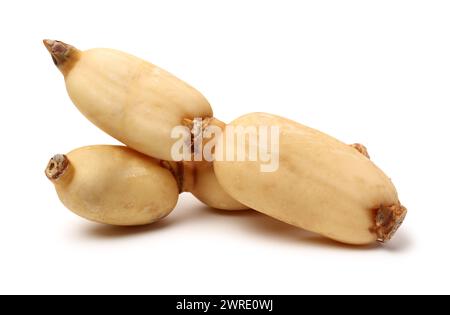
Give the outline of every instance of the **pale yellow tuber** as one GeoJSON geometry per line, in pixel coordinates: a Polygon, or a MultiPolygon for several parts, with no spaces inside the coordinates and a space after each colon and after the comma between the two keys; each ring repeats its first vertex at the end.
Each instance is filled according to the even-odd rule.
{"type": "MultiPolygon", "coordinates": [[[[280,131],[279,156],[279,168],[273,172],[261,172],[261,161],[214,161],[215,173],[220,184],[233,198],[251,208],[285,222],[341,242],[351,244],[368,244],[378,240],[382,242],[389,240],[403,221],[407,211],[400,203],[394,186],[389,178],[364,155],[368,153],[360,146],[353,147],[345,144],[328,135],[284,118],[262,113],[252,113],[237,119],[229,125],[236,126],[278,126],[280,131]]],[[[218,144],[224,147],[225,152],[233,148],[231,143],[227,147],[223,141],[218,144]]],[[[250,137],[246,137],[247,155],[250,137]]]]}
{"type": "Polygon", "coordinates": [[[128,226],[149,224],[165,217],[173,210],[177,203],[179,192],[177,182],[169,170],[160,165],[159,161],[122,146],[89,146],[74,150],[66,155],[55,155],[48,164],[45,173],[54,185],[61,201],[69,209],[81,217],[93,221],[113,225],[128,226]]]}

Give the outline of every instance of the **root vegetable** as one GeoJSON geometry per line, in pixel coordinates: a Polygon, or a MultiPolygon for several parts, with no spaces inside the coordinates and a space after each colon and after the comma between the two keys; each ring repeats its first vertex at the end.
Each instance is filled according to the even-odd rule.
{"type": "Polygon", "coordinates": [[[149,224],[165,217],[173,210],[177,203],[179,192],[177,182],[168,169],[161,166],[159,161],[148,157],[123,146],[89,146],[74,150],[66,155],[55,155],[50,161],[45,171],[46,175],[52,182],[62,203],[73,212],[82,217],[96,222],[114,225],[127,226],[149,224]]]}
{"type": "MultiPolygon", "coordinates": [[[[148,158],[125,147],[100,146],[81,148],[68,154],[55,156],[50,162],[46,172],[54,184],[63,203],[77,214],[98,222],[121,225],[135,225],[149,223],[167,215],[174,207],[180,191],[189,191],[210,206],[222,209],[236,209],[251,208],[293,225],[321,234],[338,241],[351,244],[367,244],[378,240],[384,242],[391,238],[403,221],[407,211],[399,202],[396,190],[389,178],[370,161],[366,148],[358,144],[350,146],[316,130],[277,116],[260,113],[245,115],[230,124],[236,126],[278,126],[281,131],[279,159],[279,169],[273,172],[261,172],[261,161],[228,161],[216,160],[213,165],[207,162],[172,162],[172,147],[178,140],[170,138],[173,128],[187,123],[197,137],[204,125],[194,125],[200,118],[208,124],[214,124],[223,129],[223,123],[214,119],[212,110],[207,100],[195,89],[162,69],[131,55],[111,49],[94,49],[82,51],[59,41],[45,40],[44,42],[56,65],[64,75],[68,94],[80,111],[97,126],[131,148],[159,160],[148,158]]],[[[246,145],[256,146],[246,138],[246,145]]],[[[231,148],[224,147],[225,153],[231,148]]]]}
{"type": "MultiPolygon", "coordinates": [[[[262,173],[260,169],[261,161],[214,161],[215,173],[220,184],[233,198],[251,208],[285,222],[341,242],[351,244],[367,244],[377,241],[383,242],[389,240],[401,224],[406,215],[406,209],[399,202],[396,190],[390,179],[364,155],[368,153],[359,146],[349,146],[325,134],[284,118],[262,113],[252,113],[237,119],[230,124],[236,126],[278,126],[280,130],[279,169],[274,172],[262,173]]],[[[248,149],[250,136],[245,143],[248,149]]],[[[224,146],[225,152],[232,148],[224,146]]],[[[219,142],[220,147],[225,142],[219,142]]]]}
{"type": "Polygon", "coordinates": [[[72,46],[59,41],[44,40],[45,45],[52,56],[53,60],[64,76],[68,94],[75,105],[90,121],[107,133],[128,146],[144,154],[163,160],[172,161],[171,148],[176,140],[171,138],[171,132],[174,127],[182,125],[186,119],[191,120],[195,118],[213,118],[213,112],[206,98],[192,87],[161,68],[129,54],[115,50],[98,48],[85,51],[81,51],[72,46]]]}

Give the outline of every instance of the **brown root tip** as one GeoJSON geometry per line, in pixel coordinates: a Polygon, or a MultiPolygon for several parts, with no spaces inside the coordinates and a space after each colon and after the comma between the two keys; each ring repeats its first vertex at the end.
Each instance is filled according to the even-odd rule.
{"type": "Polygon", "coordinates": [[[58,179],[64,174],[67,169],[69,164],[69,160],[66,156],[61,154],[57,154],[51,158],[45,170],[45,173],[48,178],[53,181],[58,179]]]}
{"type": "Polygon", "coordinates": [[[370,159],[370,156],[367,149],[364,145],[357,143],[349,145],[354,148],[369,159],[370,159]]]}
{"type": "Polygon", "coordinates": [[[376,210],[375,221],[375,226],[374,231],[377,235],[377,241],[384,243],[385,242],[390,240],[394,235],[403,222],[405,218],[407,213],[407,209],[398,203],[397,205],[387,206],[382,206],[376,210]]]}
{"type": "Polygon", "coordinates": [[[75,59],[75,55],[77,54],[78,50],[74,47],[70,45],[60,41],[46,39],[42,41],[49,52],[52,58],[55,65],[62,70],[61,68],[71,60],[75,59]]]}

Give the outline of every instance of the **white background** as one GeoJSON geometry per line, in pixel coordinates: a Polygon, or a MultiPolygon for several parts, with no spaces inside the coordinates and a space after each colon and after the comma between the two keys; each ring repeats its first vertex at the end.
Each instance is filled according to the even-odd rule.
{"type": "Polygon", "coordinates": [[[0,237],[0,293],[139,293],[164,294],[432,293],[450,293],[449,223],[450,219],[449,182],[450,30],[450,5],[448,1],[234,1],[41,1],[0,1],[1,56],[0,61],[1,194],[0,237]],[[80,48],[109,47],[124,50],[144,58],[166,69],[193,85],[209,99],[217,116],[226,122],[251,111],[264,111],[288,117],[331,134],[344,141],[366,143],[373,160],[394,180],[402,201],[409,209],[409,216],[395,239],[387,245],[364,248],[342,246],[252,212],[226,213],[204,207],[188,195],[182,195],[178,207],[166,220],[148,227],[125,229],[97,225],[78,218],[63,207],[43,172],[49,158],[57,152],[63,153],[80,146],[116,142],[88,122],[71,103],[65,91],[63,80],[41,42],[43,38],[61,39],[80,48]]]}

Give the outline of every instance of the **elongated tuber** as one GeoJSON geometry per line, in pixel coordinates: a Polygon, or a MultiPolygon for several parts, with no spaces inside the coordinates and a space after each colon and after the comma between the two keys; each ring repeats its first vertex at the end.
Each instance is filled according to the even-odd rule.
{"type": "MultiPolygon", "coordinates": [[[[367,244],[377,241],[384,242],[391,238],[403,221],[407,211],[400,203],[396,190],[390,179],[372,162],[365,155],[365,150],[347,145],[326,134],[281,117],[262,113],[252,113],[237,119],[230,124],[236,126],[277,126],[280,130],[279,157],[279,167],[276,171],[264,173],[260,171],[261,161],[214,161],[215,173],[222,187],[235,199],[249,207],[285,222],[341,242],[352,244],[367,244]]],[[[234,148],[222,141],[218,145],[223,147],[225,152],[234,148]]],[[[246,137],[246,146],[248,150],[250,137],[246,137]]]]}

